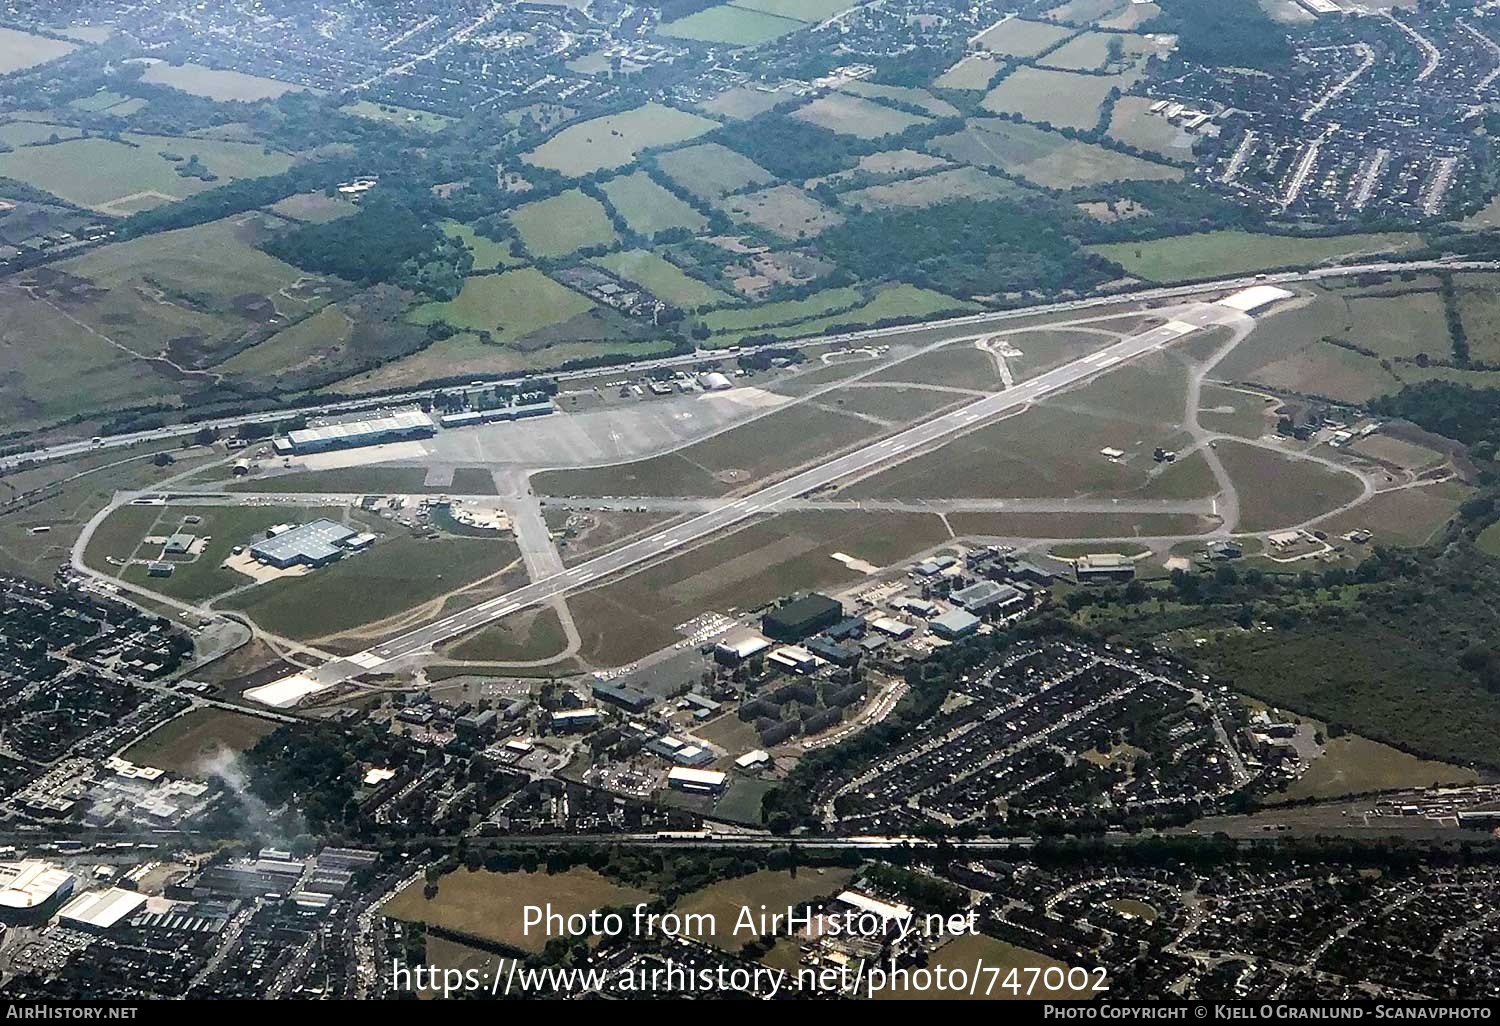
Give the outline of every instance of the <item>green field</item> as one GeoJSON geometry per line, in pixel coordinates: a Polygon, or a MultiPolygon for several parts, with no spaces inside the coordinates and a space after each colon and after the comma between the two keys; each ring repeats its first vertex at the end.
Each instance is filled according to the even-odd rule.
{"type": "Polygon", "coordinates": [[[408,317],[417,324],[442,320],[461,328],[493,331],[498,337],[514,340],[591,310],[594,304],[587,298],[564,287],[534,268],[527,267],[498,274],[474,276],[466,279],[460,294],[452,301],[425,304],[414,309],[408,317]]]}
{"type": "Polygon", "coordinates": [[[310,316],[277,333],[265,341],[242,351],[223,363],[220,369],[230,374],[276,376],[284,371],[327,358],[346,344],[354,325],[350,318],[335,305],[329,304],[310,316]]]}
{"type": "Polygon", "coordinates": [[[1150,97],[1136,96],[1122,96],[1115,102],[1107,132],[1110,137],[1140,149],[1161,154],[1172,159],[1189,161],[1192,157],[1191,145],[1193,138],[1163,117],[1149,113],[1149,109],[1156,101],[1150,97]]]}
{"type": "Polygon", "coordinates": [[[1014,18],[1009,18],[981,33],[974,41],[978,46],[993,53],[1011,57],[1031,57],[1057,44],[1072,34],[1073,30],[1047,23],[1014,18]]]}
{"type": "Polygon", "coordinates": [[[1500,558],[1500,521],[1487,527],[1476,537],[1477,544],[1481,551],[1493,557],[1500,558]]]}
{"type": "Polygon", "coordinates": [[[4,75],[63,57],[77,49],[75,44],[8,28],[0,27],[0,75],[4,75]]]}
{"type": "Polygon", "coordinates": [[[1311,266],[1350,256],[1402,251],[1422,245],[1418,235],[1399,233],[1369,234],[1302,238],[1254,234],[1237,231],[1218,231],[1142,242],[1109,244],[1087,247],[1092,251],[1120,264],[1133,276],[1161,282],[1231,276],[1283,267],[1311,266]]]}
{"type": "Polygon", "coordinates": [[[768,327],[760,331],[740,332],[736,334],[765,334],[784,339],[804,337],[841,330],[846,326],[864,327],[877,325],[882,321],[934,317],[946,314],[957,314],[977,309],[977,305],[941,293],[907,284],[882,286],[867,302],[850,309],[785,325],[768,327]]]}
{"type": "Polygon", "coordinates": [[[1023,66],[1006,76],[987,94],[982,103],[983,109],[996,113],[1017,113],[1029,121],[1082,130],[1092,130],[1098,122],[1100,108],[1112,88],[1126,89],[1135,81],[1132,75],[1103,76],[1023,66]]]}
{"type": "Polygon", "coordinates": [[[717,143],[707,143],[663,153],[656,157],[656,163],[672,181],[696,196],[711,200],[758,185],[767,185],[776,181],[775,176],[746,157],[717,143]]]}
{"type": "Polygon", "coordinates": [[[423,922],[537,954],[552,936],[537,926],[528,937],[523,928],[524,906],[550,903],[554,911],[563,916],[588,912],[596,908],[626,906],[653,899],[651,893],[619,885],[587,868],[574,868],[562,873],[494,873],[461,869],[441,878],[436,896],[430,900],[423,897],[424,881],[419,879],[380,907],[383,914],[402,920],[423,922]]]}
{"type": "Polygon", "coordinates": [[[817,235],[843,221],[843,215],[836,210],[826,206],[796,186],[784,184],[753,192],[724,198],[718,205],[737,221],[747,222],[790,241],[817,235]]]}
{"type": "Polygon", "coordinates": [[[723,304],[731,301],[729,296],[688,275],[669,261],[651,251],[643,250],[629,250],[611,254],[595,259],[595,263],[614,274],[647,289],[660,299],[680,308],[691,310],[702,306],[723,304]]]}
{"type": "Polygon", "coordinates": [[[742,932],[735,935],[733,928],[742,908],[784,908],[831,896],[844,889],[853,877],[853,870],[839,867],[816,869],[802,866],[796,872],[764,870],[716,882],[680,898],[673,909],[680,914],[710,914],[714,916],[716,931],[699,935],[702,940],[726,951],[737,952],[747,943],[757,939],[757,935],[742,932]]]}
{"type": "Polygon", "coordinates": [[[974,167],[964,166],[886,184],[881,184],[843,193],[840,201],[854,208],[875,209],[926,207],[962,199],[984,200],[1003,199],[1022,199],[1034,193],[1009,181],[974,167]]]}
{"type": "Polygon", "coordinates": [[[316,310],[345,288],[306,274],[254,247],[267,215],[253,213],[180,230],[164,232],[100,248],[53,266],[70,277],[55,282],[72,315],[117,344],[142,355],[156,356],[164,350],[180,366],[191,368],[211,367],[254,341],[257,334],[268,338],[282,324],[316,310]]]}
{"type": "Polygon", "coordinates": [[[1386,790],[1472,784],[1478,782],[1478,774],[1473,770],[1415,756],[1383,744],[1354,735],[1345,735],[1328,740],[1324,753],[1312,762],[1306,772],[1278,796],[1284,800],[1321,799],[1386,790]]]}
{"type": "Polygon", "coordinates": [[[446,116],[399,106],[362,100],[342,107],[342,112],[370,120],[374,120],[425,132],[437,132],[453,123],[454,119],[446,116]]]}
{"type": "Polygon", "coordinates": [[[1046,188],[1065,189],[1123,180],[1178,180],[1184,175],[1180,169],[1126,155],[1031,125],[1018,124],[1001,119],[980,118],[970,120],[962,131],[932,140],[931,148],[959,162],[995,168],[1017,175],[1046,188]]]}
{"type": "Polygon", "coordinates": [[[855,6],[858,0],[731,0],[734,6],[812,24],[819,23],[836,14],[855,6]]]}
{"type": "Polygon", "coordinates": [[[903,131],[916,125],[927,123],[925,118],[843,92],[834,92],[822,96],[794,112],[792,117],[839,134],[851,135],[864,139],[876,139],[903,131]]]}
{"type": "Polygon", "coordinates": [[[726,4],[706,9],[662,25],[658,30],[661,35],[684,40],[745,46],[759,45],[803,28],[806,23],[788,18],[775,16],[733,5],[726,4]]]}
{"type": "Polygon", "coordinates": [[[1003,62],[996,58],[983,55],[971,55],[965,57],[950,68],[933,83],[936,88],[978,92],[987,90],[997,74],[1004,66],[1003,62]]]}
{"type": "Polygon", "coordinates": [[[445,657],[459,660],[505,662],[539,662],[560,654],[567,647],[567,637],[555,611],[546,607],[513,614],[467,635],[444,647],[442,653],[445,657]]]}
{"type": "Polygon", "coordinates": [[[736,333],[750,333],[777,326],[794,324],[832,313],[851,309],[860,304],[864,297],[859,289],[851,286],[819,292],[802,299],[781,301],[748,308],[718,310],[705,315],[700,321],[715,334],[736,333]]]}
{"type": "Polygon", "coordinates": [[[427,468],[418,466],[359,466],[327,470],[294,472],[241,480],[228,486],[231,491],[270,493],[392,494],[422,494],[487,495],[496,493],[492,473],[482,468],[459,468],[454,471],[451,483],[439,487],[424,484],[427,468]]]}
{"type": "Polygon", "coordinates": [[[1289,528],[1324,513],[1358,497],[1361,491],[1358,479],[1351,474],[1338,472],[1317,463],[1289,458],[1274,451],[1237,442],[1221,441],[1218,446],[1218,455],[1237,487],[1241,506],[1240,530],[1250,532],[1289,528]]]}
{"type": "Polygon", "coordinates": [[[129,212],[187,197],[236,178],[255,177],[281,173],[292,164],[292,156],[247,143],[125,134],[120,142],[98,137],[71,139],[56,145],[24,147],[0,154],[0,176],[14,178],[76,204],[112,213],[129,212]],[[195,154],[221,181],[212,183],[175,173],[179,165],[160,156],[165,151],[185,158],[195,154]]]}
{"type": "Polygon", "coordinates": [[[677,196],[656,182],[646,172],[639,171],[607,180],[602,187],[610,205],[618,212],[632,231],[648,236],[679,227],[696,233],[707,225],[707,218],[677,196]]]}
{"type": "Polygon", "coordinates": [[[582,340],[560,341],[544,346],[521,348],[483,340],[474,332],[462,332],[447,339],[433,343],[421,351],[339,383],[339,390],[353,395],[394,388],[405,388],[452,376],[456,373],[500,375],[559,367],[568,361],[611,355],[628,355],[637,360],[669,353],[674,344],[668,339],[599,341],[582,340]]]}
{"type": "Polygon", "coordinates": [[[511,212],[510,218],[525,248],[534,256],[542,258],[564,256],[586,247],[611,246],[619,241],[606,210],[597,200],[575,189],[564,192],[556,196],[522,205],[511,212]]]}
{"type": "Polygon", "coordinates": [[[303,91],[306,87],[239,72],[215,69],[192,63],[175,65],[164,62],[158,62],[150,65],[143,76],[143,81],[168,86],[216,101],[243,101],[250,102],[276,98],[290,91],[303,91]]]}
{"type": "Polygon", "coordinates": [[[621,113],[592,119],[563,129],[524,157],[530,163],[576,177],[633,163],[642,150],[679,143],[703,134],[717,126],[715,121],[653,102],[621,113]]]}
{"type": "Polygon", "coordinates": [[[446,234],[461,241],[473,255],[472,272],[479,272],[511,268],[523,264],[523,260],[514,253],[513,244],[510,240],[496,241],[477,233],[472,227],[446,220],[440,225],[446,234]]]}
{"type": "Polygon", "coordinates": [[[266,630],[289,637],[307,639],[331,635],[391,617],[500,572],[520,556],[513,541],[466,538],[421,539],[401,536],[378,541],[371,550],[351,556],[304,576],[277,579],[226,600],[222,605],[241,611],[266,630]],[[358,602],[346,601],[351,594],[361,596],[358,602]]]}
{"type": "Polygon", "coordinates": [[[239,754],[248,750],[276,728],[275,722],[218,708],[198,708],[171,719],[121,753],[124,758],[139,765],[150,766],[183,776],[204,776],[205,768],[225,753],[239,754]]]}

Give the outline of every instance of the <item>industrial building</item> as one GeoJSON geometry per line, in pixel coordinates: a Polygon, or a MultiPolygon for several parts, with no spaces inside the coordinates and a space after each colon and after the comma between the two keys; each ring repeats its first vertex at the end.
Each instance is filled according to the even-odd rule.
{"type": "Polygon", "coordinates": [[[257,560],[282,569],[298,566],[320,567],[339,559],[347,550],[347,543],[359,536],[357,532],[341,524],[325,519],[320,519],[304,525],[279,532],[270,537],[251,546],[250,555],[257,560]]]}
{"type": "Polygon", "coordinates": [[[715,795],[722,793],[727,785],[727,776],[724,772],[679,767],[671,770],[668,774],[668,785],[671,789],[691,793],[715,795]]]}
{"type": "Polygon", "coordinates": [[[89,892],[75,897],[59,911],[59,920],[61,924],[89,932],[102,932],[111,928],[135,912],[146,903],[146,897],[132,890],[113,887],[103,890],[89,892]]]}
{"type": "Polygon", "coordinates": [[[727,666],[736,666],[745,660],[765,651],[772,645],[769,640],[754,632],[748,630],[724,636],[714,647],[714,661],[727,666]]]}
{"type": "Polygon", "coordinates": [[[930,623],[930,629],[940,637],[950,640],[954,640],[971,635],[977,631],[981,623],[980,618],[962,609],[955,609],[933,619],[930,623]]]}
{"type": "Polygon", "coordinates": [[[949,596],[950,600],[969,612],[979,616],[994,609],[1003,612],[1023,606],[1026,598],[1021,591],[1013,586],[982,579],[973,585],[951,592],[949,596]]]}
{"type": "Polygon", "coordinates": [[[608,702],[635,713],[643,712],[650,707],[653,701],[652,697],[638,690],[625,686],[606,683],[595,683],[592,688],[592,694],[597,699],[608,702]]]}
{"type": "Polygon", "coordinates": [[[479,410],[474,410],[439,415],[439,420],[444,428],[457,427],[501,421],[512,421],[551,414],[556,410],[550,399],[539,402],[522,403],[479,410]]]}
{"type": "Polygon", "coordinates": [[[598,709],[592,708],[565,710],[556,711],[550,714],[550,723],[554,731],[561,733],[577,730],[588,730],[598,725],[601,717],[598,709]]]}
{"type": "Polygon", "coordinates": [[[838,601],[823,595],[814,593],[786,604],[766,614],[762,621],[762,631],[767,637],[784,642],[798,642],[840,622],[844,615],[843,607],[838,601]]]}
{"type": "Polygon", "coordinates": [[[37,860],[26,860],[21,862],[0,863],[0,920],[9,923],[42,921],[54,910],[74,892],[75,876],[55,865],[37,860]]]}
{"type": "Polygon", "coordinates": [[[274,439],[273,446],[278,454],[306,454],[366,446],[433,436],[436,432],[436,426],[428,414],[418,409],[406,409],[391,412],[382,416],[322,424],[294,431],[274,439]]]}

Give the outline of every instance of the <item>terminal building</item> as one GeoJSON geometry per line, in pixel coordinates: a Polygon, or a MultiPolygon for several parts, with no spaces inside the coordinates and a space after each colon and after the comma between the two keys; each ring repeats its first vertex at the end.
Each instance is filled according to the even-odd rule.
{"type": "Polygon", "coordinates": [[[440,415],[439,420],[444,428],[459,427],[501,421],[511,421],[552,414],[556,408],[549,399],[537,402],[530,402],[479,410],[470,410],[440,415]]]}
{"type": "Polygon", "coordinates": [[[1094,553],[1079,557],[1075,562],[1075,575],[1079,583],[1088,583],[1132,580],[1135,575],[1135,563],[1130,557],[1116,553],[1094,553]]]}
{"type": "Polygon", "coordinates": [[[341,524],[325,519],[320,519],[304,525],[279,532],[251,546],[250,553],[254,559],[278,568],[285,569],[297,566],[320,567],[340,559],[353,543],[358,547],[359,533],[341,524]]]}
{"type": "Polygon", "coordinates": [[[419,409],[405,409],[374,417],[322,424],[292,431],[273,440],[273,447],[278,454],[308,454],[430,437],[436,433],[436,426],[429,415],[419,409]]]}

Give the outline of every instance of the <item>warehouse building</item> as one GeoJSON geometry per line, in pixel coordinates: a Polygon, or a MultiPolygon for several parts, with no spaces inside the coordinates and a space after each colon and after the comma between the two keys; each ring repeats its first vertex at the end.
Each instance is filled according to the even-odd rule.
{"type": "Polygon", "coordinates": [[[251,546],[250,553],[253,558],[281,569],[299,566],[320,567],[339,559],[346,552],[346,543],[358,536],[357,532],[341,524],[325,519],[320,519],[304,525],[280,532],[251,546]]]}
{"type": "Polygon", "coordinates": [[[784,642],[798,642],[840,622],[844,616],[843,606],[837,601],[824,595],[814,593],[786,604],[765,615],[762,622],[762,631],[767,637],[784,642]]]}
{"type": "Polygon", "coordinates": [[[25,860],[18,862],[0,863],[0,921],[11,923],[44,921],[64,901],[73,894],[76,878],[70,873],[52,864],[37,860],[25,860]]]}
{"type": "Polygon", "coordinates": [[[930,629],[940,637],[949,640],[955,640],[976,633],[981,623],[980,618],[962,609],[955,609],[935,618],[930,623],[930,629]]]}
{"type": "Polygon", "coordinates": [[[1021,607],[1025,602],[1025,597],[1021,591],[1013,586],[986,580],[982,580],[972,585],[952,592],[948,595],[951,601],[973,614],[982,615],[992,610],[1004,612],[1021,607]]]}
{"type": "Polygon", "coordinates": [[[59,922],[63,925],[89,932],[105,932],[134,913],[146,903],[146,896],[127,889],[113,887],[105,890],[94,891],[79,895],[65,905],[59,912],[59,922]]]}
{"type": "Polygon", "coordinates": [[[427,413],[417,409],[391,411],[383,416],[322,424],[294,431],[274,439],[273,446],[278,454],[306,454],[360,447],[434,436],[437,427],[427,413]]]}
{"type": "Polygon", "coordinates": [[[625,686],[606,683],[595,683],[592,688],[592,693],[595,698],[615,705],[635,713],[643,712],[653,704],[652,697],[638,690],[625,686]]]}
{"type": "Polygon", "coordinates": [[[717,795],[725,791],[727,776],[724,772],[679,767],[671,770],[668,774],[668,785],[671,789],[688,793],[717,795]]]}
{"type": "Polygon", "coordinates": [[[732,667],[770,648],[771,644],[767,639],[752,631],[742,631],[725,636],[714,647],[714,658],[719,664],[732,667]]]}

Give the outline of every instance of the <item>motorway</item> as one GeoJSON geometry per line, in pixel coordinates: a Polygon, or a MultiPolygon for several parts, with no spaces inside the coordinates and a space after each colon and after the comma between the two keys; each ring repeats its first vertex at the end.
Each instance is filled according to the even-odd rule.
{"type": "Polygon", "coordinates": [[[776,512],[783,504],[916,450],[937,444],[980,423],[1021,408],[1126,361],[1164,347],[1201,328],[1246,323],[1249,316],[1229,308],[1205,303],[1162,325],[1140,333],[1000,392],[980,399],[786,479],[588,561],[399,636],[350,657],[338,659],[285,680],[246,692],[246,698],[274,706],[292,705],[301,698],[431,650],[435,646],[524,609],[664,555],[758,515],[776,512]]]}
{"type": "MultiPolygon", "coordinates": [[[[1371,273],[1398,273],[1404,271],[1500,271],[1500,262],[1439,260],[1402,262],[1389,261],[1268,274],[1112,293],[1088,298],[794,340],[794,344],[803,348],[842,344],[875,343],[906,332],[971,326],[981,328],[1004,321],[1134,302],[1149,302],[1195,296],[1222,290],[1231,291],[1259,284],[1284,284],[1371,273]]],[[[206,427],[223,433],[248,425],[275,424],[295,416],[316,417],[403,405],[431,398],[438,390],[451,393],[518,382],[518,378],[475,379],[474,385],[441,389],[427,387],[390,394],[302,407],[285,407],[244,415],[211,417],[149,430],[66,442],[0,457],[0,473],[22,464],[68,458],[101,449],[123,447],[184,437],[206,427]]],[[[731,358],[738,349],[720,349],[582,370],[534,374],[561,382],[617,375],[631,377],[659,368],[689,367],[707,361],[731,358]]]]}

